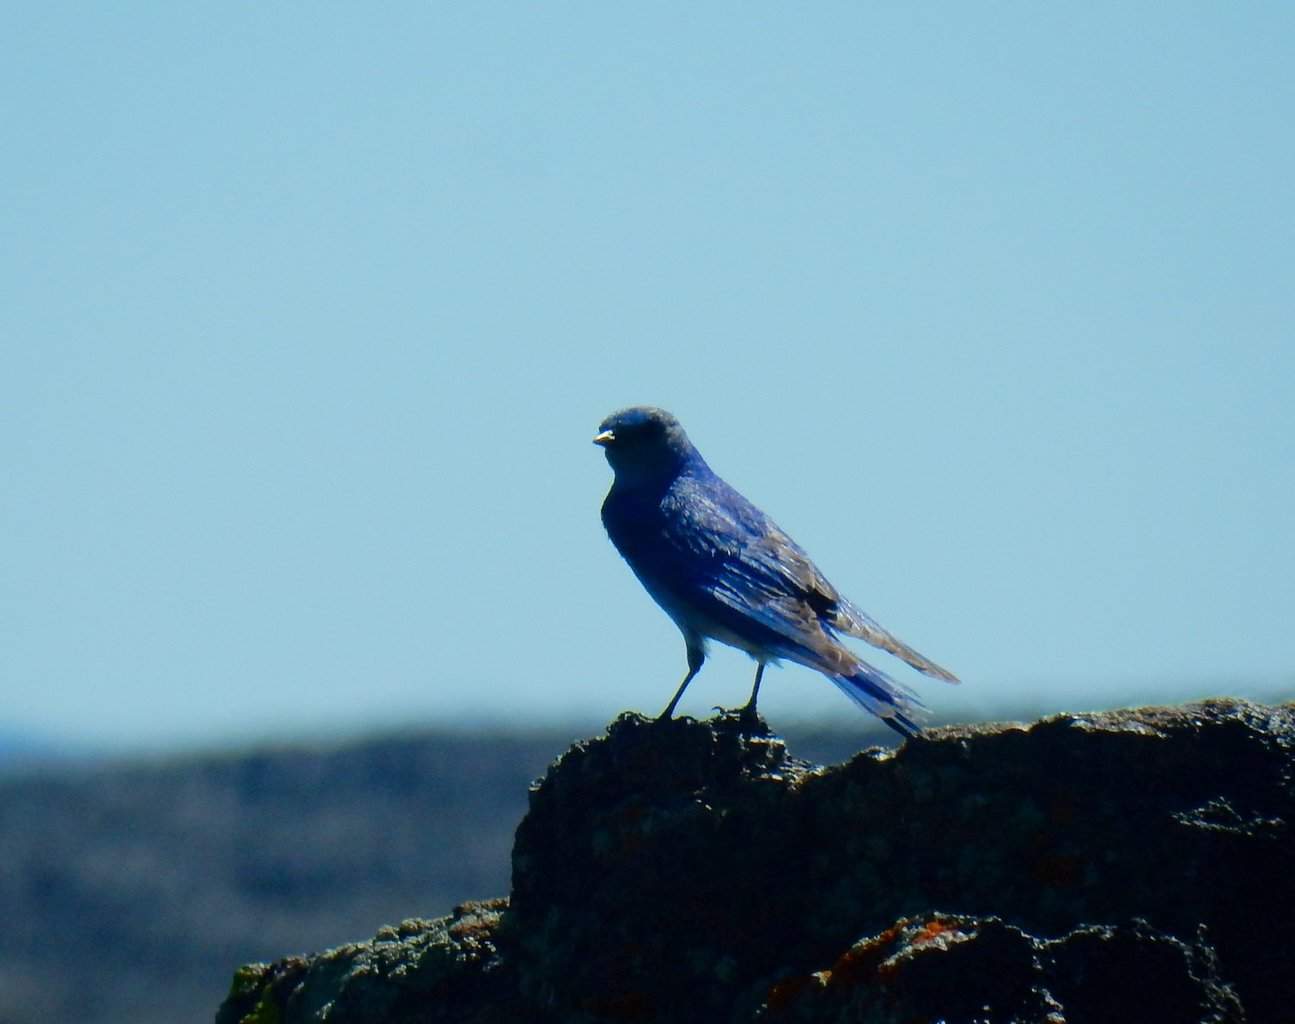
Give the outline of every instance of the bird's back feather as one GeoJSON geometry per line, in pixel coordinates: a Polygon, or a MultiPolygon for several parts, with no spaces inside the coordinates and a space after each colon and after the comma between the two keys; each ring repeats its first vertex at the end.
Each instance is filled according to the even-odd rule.
{"type": "MultiPolygon", "coordinates": [[[[901,658],[914,668],[933,677],[956,684],[956,677],[894,636],[842,596],[808,556],[776,523],[708,468],[702,473],[680,474],[659,501],[658,515],[650,516],[629,544],[656,563],[664,585],[686,591],[681,598],[704,601],[711,598],[824,655],[828,661],[838,660],[831,633],[850,635],[901,658]]],[[[635,558],[621,549],[633,565],[635,558]]]]}

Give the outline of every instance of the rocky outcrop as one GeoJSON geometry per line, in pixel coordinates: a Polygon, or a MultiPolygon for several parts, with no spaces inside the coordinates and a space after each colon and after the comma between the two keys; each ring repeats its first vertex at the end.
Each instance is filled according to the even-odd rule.
{"type": "Polygon", "coordinates": [[[1279,932],[1295,902],[1293,785],[1295,709],[1220,700],[1182,707],[1052,717],[1034,724],[936,729],[894,751],[873,748],[838,767],[819,768],[790,758],[781,740],[731,717],[658,723],[623,715],[602,737],[573,746],[536,784],[515,840],[511,899],[462,907],[451,917],[384,930],[372,942],[240,970],[218,1023],[478,1021],[1039,1021],[1232,1022],[1290,1020],[1295,993],[1279,932]]]}
{"type": "Polygon", "coordinates": [[[216,1016],[217,1024],[285,1024],[289,1021],[328,1021],[332,1024],[457,1022],[527,1021],[527,1005],[518,997],[502,967],[496,942],[505,899],[458,906],[451,916],[432,920],[413,919],[380,930],[374,940],[339,947],[310,957],[288,957],[273,964],[250,964],[236,972],[230,994],[216,1016]]]}

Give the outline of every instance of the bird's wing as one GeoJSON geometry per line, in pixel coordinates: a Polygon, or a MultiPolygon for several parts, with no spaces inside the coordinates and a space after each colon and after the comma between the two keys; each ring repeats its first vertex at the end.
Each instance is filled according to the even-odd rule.
{"type": "Polygon", "coordinates": [[[827,631],[821,612],[836,600],[836,592],[808,558],[769,518],[720,480],[680,480],[662,503],[663,537],[676,565],[668,574],[671,585],[685,601],[703,610],[717,623],[758,643],[773,655],[807,661],[828,672],[853,672],[858,660],[827,631]]]}
{"type": "Polygon", "coordinates": [[[781,528],[732,488],[718,479],[690,486],[679,496],[671,517],[673,542],[709,562],[709,571],[700,575],[699,582],[719,601],[836,663],[847,650],[834,642],[828,630],[853,636],[902,659],[914,668],[936,678],[957,683],[956,677],[895,637],[841,595],[807,555],[781,528]]]}

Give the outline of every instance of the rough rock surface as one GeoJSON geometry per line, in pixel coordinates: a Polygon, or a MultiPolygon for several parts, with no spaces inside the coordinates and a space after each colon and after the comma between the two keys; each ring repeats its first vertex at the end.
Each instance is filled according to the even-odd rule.
{"type": "Polygon", "coordinates": [[[1036,723],[937,729],[893,752],[871,748],[840,767],[820,768],[790,758],[780,740],[730,717],[657,723],[626,714],[600,738],[575,745],[538,782],[515,840],[511,900],[462,906],[451,918],[407,922],[367,943],[240,970],[217,1024],[402,1024],[415,1021],[814,1021],[1076,1022],[1136,1019],[1142,1024],[1295,1020],[1295,983],[1281,937],[1295,901],[1295,708],[1221,699],[1188,706],[1053,717],[1036,723]]]}
{"type": "Polygon", "coordinates": [[[217,1024],[274,1024],[291,1021],[327,1021],[334,1024],[381,1021],[385,1024],[462,1021],[467,1024],[526,1019],[527,1008],[506,987],[494,983],[500,967],[495,938],[506,899],[460,905],[451,916],[432,920],[413,919],[382,929],[372,941],[346,945],[309,957],[289,957],[271,964],[251,964],[236,971],[230,994],[216,1015],[217,1024]]]}

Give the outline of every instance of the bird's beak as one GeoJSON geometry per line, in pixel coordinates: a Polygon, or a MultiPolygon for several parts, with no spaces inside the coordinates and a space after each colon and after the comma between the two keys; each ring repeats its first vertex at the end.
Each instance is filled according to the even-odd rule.
{"type": "Polygon", "coordinates": [[[612,430],[605,430],[597,434],[593,439],[593,443],[597,445],[605,447],[609,445],[615,440],[612,430]]]}

